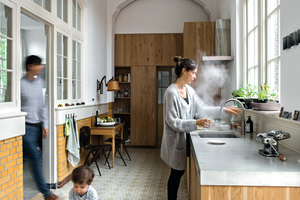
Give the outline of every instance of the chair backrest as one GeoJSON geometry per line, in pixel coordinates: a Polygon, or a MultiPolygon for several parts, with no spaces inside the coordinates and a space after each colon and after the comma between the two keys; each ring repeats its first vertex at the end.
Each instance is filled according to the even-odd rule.
{"type": "Polygon", "coordinates": [[[83,126],[80,130],[80,136],[81,144],[83,148],[90,145],[90,127],[88,126],[83,126]]]}

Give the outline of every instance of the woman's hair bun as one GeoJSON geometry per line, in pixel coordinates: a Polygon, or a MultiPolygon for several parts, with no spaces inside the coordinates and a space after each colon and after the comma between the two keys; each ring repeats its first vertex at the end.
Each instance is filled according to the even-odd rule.
{"type": "Polygon", "coordinates": [[[184,58],[180,56],[175,56],[173,60],[176,64],[180,64],[178,63],[184,58]]]}

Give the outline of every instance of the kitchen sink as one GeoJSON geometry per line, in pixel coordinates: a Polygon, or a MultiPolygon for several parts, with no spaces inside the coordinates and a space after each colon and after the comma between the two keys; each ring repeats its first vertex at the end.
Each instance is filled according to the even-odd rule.
{"type": "Polygon", "coordinates": [[[199,136],[202,138],[239,138],[241,137],[236,134],[232,132],[226,132],[228,131],[224,132],[220,131],[221,132],[211,132],[199,133],[199,136]]]}

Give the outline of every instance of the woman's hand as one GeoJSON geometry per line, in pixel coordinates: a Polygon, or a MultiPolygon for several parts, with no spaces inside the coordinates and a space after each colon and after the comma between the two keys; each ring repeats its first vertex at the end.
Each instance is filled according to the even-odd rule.
{"type": "Polygon", "coordinates": [[[199,126],[204,126],[205,124],[205,122],[209,122],[211,125],[211,119],[205,118],[200,119],[196,120],[196,124],[199,126]]]}
{"type": "Polygon", "coordinates": [[[240,109],[235,107],[225,107],[224,109],[226,113],[237,115],[241,114],[242,113],[240,109]]]}

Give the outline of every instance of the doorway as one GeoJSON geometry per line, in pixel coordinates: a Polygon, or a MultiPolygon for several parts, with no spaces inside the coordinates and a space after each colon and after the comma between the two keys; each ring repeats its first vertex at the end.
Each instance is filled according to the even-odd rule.
{"type": "Polygon", "coordinates": [[[163,111],[164,95],[165,91],[169,85],[173,83],[174,82],[176,77],[175,72],[175,70],[173,66],[166,66],[162,67],[158,66],[157,69],[157,145],[160,146],[161,144],[163,133],[163,111]]]}
{"type": "MultiPolygon", "coordinates": [[[[49,92],[50,80],[49,76],[50,72],[49,53],[49,41],[50,27],[46,24],[40,20],[35,17],[24,11],[21,11],[20,20],[20,49],[21,49],[19,57],[20,57],[20,73],[22,78],[26,73],[25,64],[25,60],[27,56],[32,55],[36,55],[43,59],[41,65],[44,65],[44,68],[42,72],[38,77],[44,80],[44,86],[43,90],[44,98],[45,102],[48,107],[48,119],[50,119],[49,98],[49,92]]],[[[29,163],[24,163],[23,168],[23,183],[24,199],[30,199],[37,195],[39,192],[37,188],[34,183],[33,177],[29,163]]],[[[50,176],[51,172],[49,152],[47,152],[51,150],[48,147],[50,142],[49,138],[45,139],[41,139],[41,147],[43,150],[43,174],[46,182],[50,181],[50,176]]],[[[51,124],[49,120],[49,137],[51,134],[51,124]]]]}

